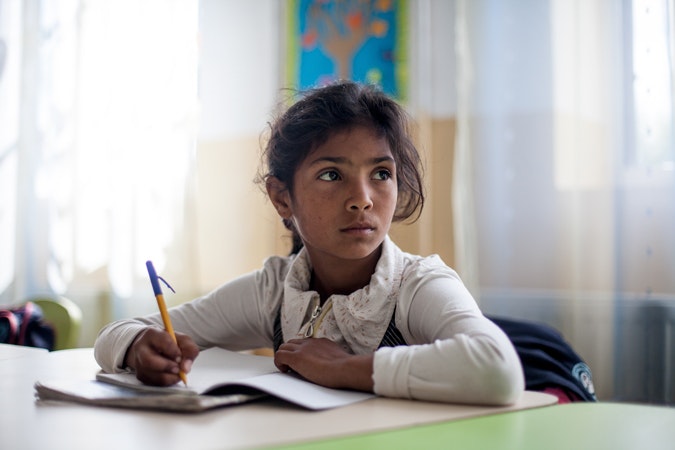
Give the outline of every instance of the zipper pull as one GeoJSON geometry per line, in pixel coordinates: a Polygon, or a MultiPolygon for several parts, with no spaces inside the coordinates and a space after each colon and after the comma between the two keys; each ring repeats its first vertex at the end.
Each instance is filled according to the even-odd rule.
{"type": "Polygon", "coordinates": [[[306,331],[304,336],[307,338],[312,337],[314,333],[314,323],[320,314],[321,310],[322,309],[320,305],[317,305],[314,310],[309,320],[309,324],[306,331]]]}

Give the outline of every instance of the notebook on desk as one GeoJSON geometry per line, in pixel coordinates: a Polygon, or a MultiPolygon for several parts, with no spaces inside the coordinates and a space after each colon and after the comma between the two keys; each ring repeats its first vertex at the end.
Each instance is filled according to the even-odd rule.
{"type": "Polygon", "coordinates": [[[92,405],[190,412],[197,412],[219,407],[243,403],[269,396],[275,397],[310,410],[320,410],[343,406],[371,398],[374,394],[326,388],[304,380],[294,375],[279,372],[270,357],[234,352],[218,348],[213,348],[201,352],[188,375],[188,387],[181,384],[167,387],[148,386],[140,382],[133,373],[98,373],[95,380],[60,380],[37,382],[34,386],[39,399],[77,402],[92,405]]]}

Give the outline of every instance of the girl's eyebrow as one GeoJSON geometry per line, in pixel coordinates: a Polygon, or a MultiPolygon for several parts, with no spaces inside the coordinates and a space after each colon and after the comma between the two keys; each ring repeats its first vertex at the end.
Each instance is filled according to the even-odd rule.
{"type": "MultiPolygon", "coordinates": [[[[340,165],[352,165],[351,160],[345,157],[338,157],[325,156],[314,159],[309,165],[312,166],[316,164],[327,162],[340,165]]],[[[376,165],[384,162],[395,163],[393,156],[386,156],[376,157],[369,160],[372,165],[376,165]]]]}

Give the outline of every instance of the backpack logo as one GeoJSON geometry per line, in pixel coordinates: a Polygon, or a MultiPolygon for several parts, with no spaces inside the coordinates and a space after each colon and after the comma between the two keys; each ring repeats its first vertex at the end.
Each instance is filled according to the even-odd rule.
{"type": "Polygon", "coordinates": [[[591,395],[595,398],[595,391],[592,379],[591,369],[584,362],[578,362],[572,369],[572,374],[591,395]]]}

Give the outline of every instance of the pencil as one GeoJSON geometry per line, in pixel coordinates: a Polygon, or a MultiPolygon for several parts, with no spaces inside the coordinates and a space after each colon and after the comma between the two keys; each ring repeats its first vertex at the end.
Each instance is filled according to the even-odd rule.
{"type": "MultiPolygon", "coordinates": [[[[151,261],[147,261],[146,265],[150,279],[163,322],[165,328],[176,344],[177,344],[177,340],[165,302],[157,274],[151,261]]],[[[186,387],[187,385],[187,378],[185,372],[180,369],[179,375],[186,387]]]]}

